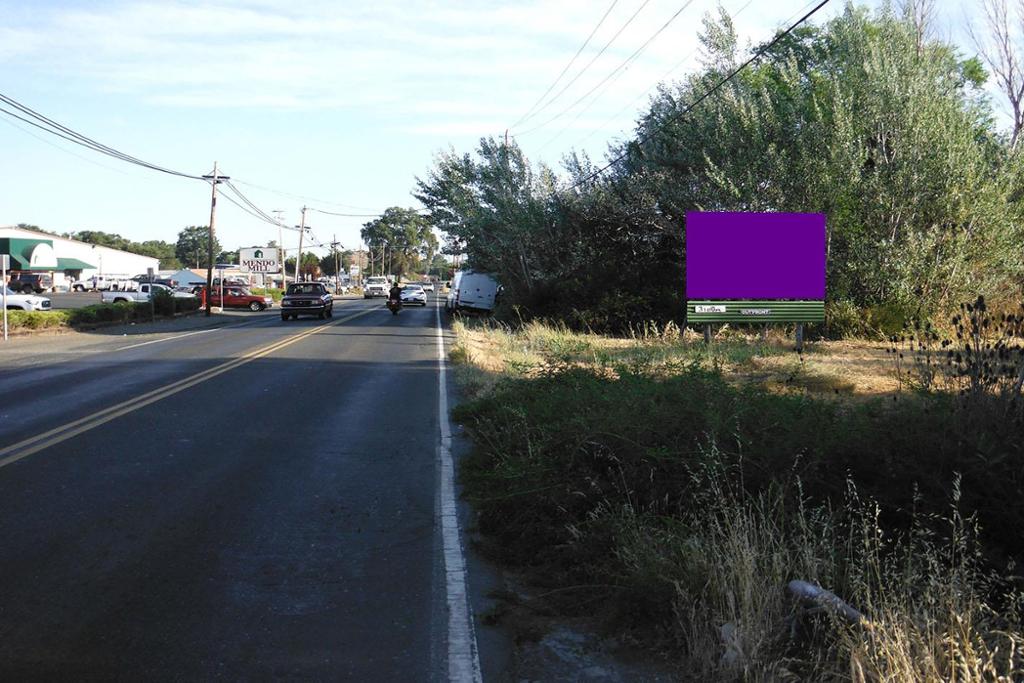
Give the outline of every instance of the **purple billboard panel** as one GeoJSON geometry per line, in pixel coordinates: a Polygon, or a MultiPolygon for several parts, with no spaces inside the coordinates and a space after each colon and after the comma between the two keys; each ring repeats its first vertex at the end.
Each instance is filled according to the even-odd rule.
{"type": "Polygon", "coordinates": [[[784,299],[823,300],[825,296],[825,214],[774,213],[687,212],[686,217],[686,295],[688,299],[784,299]]]}

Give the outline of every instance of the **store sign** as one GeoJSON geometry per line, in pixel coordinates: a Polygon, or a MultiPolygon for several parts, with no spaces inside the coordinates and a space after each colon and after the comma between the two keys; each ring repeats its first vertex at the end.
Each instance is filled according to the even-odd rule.
{"type": "Polygon", "coordinates": [[[247,249],[240,249],[240,259],[239,268],[242,272],[257,273],[275,273],[280,271],[280,264],[277,250],[273,248],[249,248],[247,249]]]}

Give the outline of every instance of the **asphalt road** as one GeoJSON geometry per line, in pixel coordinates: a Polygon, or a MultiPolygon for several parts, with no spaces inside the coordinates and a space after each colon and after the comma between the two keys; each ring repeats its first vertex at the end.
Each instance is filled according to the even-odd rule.
{"type": "MultiPolygon", "coordinates": [[[[227,326],[122,338],[98,335],[67,352],[56,337],[40,349],[53,361],[24,363],[0,350],[0,608],[0,680],[157,680],[256,679],[394,681],[449,680],[454,660],[471,654],[473,632],[453,631],[452,555],[438,519],[445,508],[439,452],[440,434],[436,320],[433,305],[391,316],[378,300],[336,302],[335,319],[282,322],[276,310],[235,319],[227,326]]],[[[501,666],[485,651],[484,670],[501,666]]]]}

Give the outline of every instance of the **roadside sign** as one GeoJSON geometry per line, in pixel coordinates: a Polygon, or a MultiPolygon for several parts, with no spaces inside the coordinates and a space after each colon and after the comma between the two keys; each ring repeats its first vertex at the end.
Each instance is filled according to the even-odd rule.
{"type": "Polygon", "coordinates": [[[356,264],[352,264],[349,268],[349,276],[357,276],[360,271],[360,267],[356,264]]]}
{"type": "Polygon", "coordinates": [[[245,248],[240,249],[239,268],[242,272],[255,273],[275,273],[280,271],[280,263],[278,259],[278,250],[275,248],[245,248]]]}

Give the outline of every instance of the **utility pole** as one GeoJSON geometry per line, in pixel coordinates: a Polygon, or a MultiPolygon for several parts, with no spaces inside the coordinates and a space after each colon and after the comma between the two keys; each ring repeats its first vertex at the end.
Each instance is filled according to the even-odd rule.
{"type": "Polygon", "coordinates": [[[283,245],[283,220],[281,216],[285,212],[282,210],[273,210],[279,229],[279,237],[278,244],[279,262],[281,265],[282,289],[286,290],[285,267],[285,253],[283,245]]]}
{"type": "Polygon", "coordinates": [[[296,259],[295,280],[297,284],[300,280],[302,253],[302,248],[304,233],[306,228],[305,223],[305,219],[307,207],[303,205],[301,212],[301,217],[299,229],[300,233],[298,254],[296,259]]]}
{"type": "Polygon", "coordinates": [[[208,270],[206,292],[206,298],[205,315],[210,317],[211,313],[212,283],[212,276],[214,264],[215,215],[217,191],[217,185],[223,180],[229,180],[229,176],[223,176],[218,174],[218,168],[216,160],[215,162],[212,175],[203,175],[204,179],[210,180],[211,184],[211,207],[208,236],[208,270]]]}
{"type": "Polygon", "coordinates": [[[336,271],[335,278],[336,276],[336,294],[340,289],[340,255],[338,249],[339,244],[336,239],[336,232],[332,237],[332,250],[334,251],[336,271]]]}

